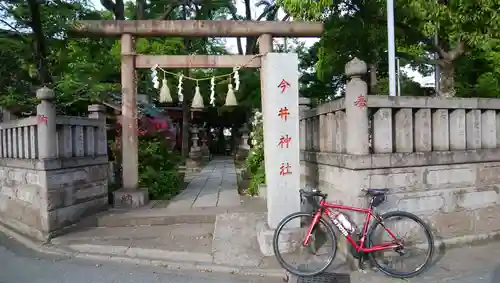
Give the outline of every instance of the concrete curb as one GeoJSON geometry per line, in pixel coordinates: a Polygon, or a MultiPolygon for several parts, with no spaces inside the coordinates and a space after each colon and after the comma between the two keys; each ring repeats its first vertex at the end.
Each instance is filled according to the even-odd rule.
{"type": "Polygon", "coordinates": [[[241,275],[275,277],[284,277],[284,271],[280,269],[270,269],[248,268],[221,265],[201,262],[178,261],[127,257],[122,256],[98,254],[94,253],[82,253],[60,248],[50,244],[35,241],[21,234],[10,228],[0,224],[0,231],[28,248],[39,253],[77,258],[82,259],[123,263],[133,264],[152,267],[160,267],[172,270],[180,270],[206,272],[212,272],[227,273],[235,275],[241,275]]]}
{"type": "Polygon", "coordinates": [[[45,243],[31,239],[4,225],[0,223],[0,232],[15,240],[23,245],[27,248],[40,253],[55,255],[64,255],[66,256],[71,255],[66,252],[58,248],[52,247],[45,243]]]}

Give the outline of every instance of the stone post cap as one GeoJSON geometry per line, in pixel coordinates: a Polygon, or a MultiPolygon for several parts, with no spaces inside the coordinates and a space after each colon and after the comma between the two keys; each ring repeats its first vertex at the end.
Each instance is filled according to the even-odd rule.
{"type": "Polygon", "coordinates": [[[51,89],[44,86],[36,91],[36,97],[41,100],[53,100],[55,97],[54,91],[51,89]]]}
{"type": "Polygon", "coordinates": [[[311,99],[306,97],[299,97],[299,105],[305,105],[309,106],[311,103],[311,99]]]}
{"type": "Polygon", "coordinates": [[[345,69],[345,73],[348,77],[361,76],[367,73],[367,64],[363,61],[355,57],[355,58],[346,64],[345,69]]]}
{"type": "Polygon", "coordinates": [[[93,104],[88,106],[88,112],[101,112],[99,113],[105,112],[106,109],[105,106],[98,104],[93,104]]]}

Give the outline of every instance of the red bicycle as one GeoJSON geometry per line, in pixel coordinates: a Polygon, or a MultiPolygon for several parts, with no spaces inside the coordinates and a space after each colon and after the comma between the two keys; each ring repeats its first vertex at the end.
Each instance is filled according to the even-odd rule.
{"type": "MultiPolygon", "coordinates": [[[[279,224],[274,234],[273,243],[274,252],[281,266],[290,273],[301,277],[313,276],[325,271],[332,263],[336,255],[338,242],[331,223],[335,225],[350,245],[352,254],[361,261],[367,256],[373,266],[389,276],[400,278],[407,278],[415,276],[422,272],[430,265],[434,250],[434,242],[430,227],[422,219],[415,215],[404,211],[394,211],[382,214],[375,212],[375,208],[386,201],[387,189],[370,189],[364,190],[367,196],[371,197],[368,208],[359,208],[326,202],[327,195],[318,190],[306,191],[300,189],[302,203],[306,202],[313,206],[313,213],[299,212],[291,214],[283,219],[279,224]],[[423,235],[409,240],[402,239],[400,235],[387,227],[392,221],[403,219],[408,221],[423,229],[423,235]],[[404,259],[408,259],[410,264],[416,262],[416,251],[421,251],[425,246],[429,247],[421,262],[405,271],[388,266],[397,265],[404,259]],[[367,214],[362,229],[358,228],[348,215],[340,212],[340,210],[344,210],[367,214]],[[306,253],[312,260],[299,264],[299,258],[298,253],[306,253]],[[327,257],[320,265],[317,259],[323,255],[327,257]],[[286,224],[292,224],[291,228],[286,228],[286,224]],[[286,252],[281,252],[279,248],[284,248],[286,252]],[[291,264],[298,263],[297,267],[291,264]],[[375,243],[380,239],[381,243],[375,243]]],[[[409,224],[405,222],[401,224],[397,224],[396,228],[409,228],[409,224]]]]}

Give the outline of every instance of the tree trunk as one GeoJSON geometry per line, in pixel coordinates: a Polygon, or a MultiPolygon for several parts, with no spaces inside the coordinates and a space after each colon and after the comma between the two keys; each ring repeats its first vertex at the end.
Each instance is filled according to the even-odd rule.
{"type": "Polygon", "coordinates": [[[145,0],[136,0],[136,19],[139,20],[144,20],[145,18],[146,8],[147,4],[145,0]]]}
{"type": "MultiPolygon", "coordinates": [[[[256,45],[256,38],[254,37],[247,37],[246,40],[246,50],[245,54],[248,55],[253,54],[254,48],[256,45]]],[[[244,0],[245,10],[245,20],[249,20],[248,21],[252,19],[251,14],[251,1],[249,0],[244,0]]]]}
{"type": "Polygon", "coordinates": [[[440,79],[439,90],[439,96],[442,97],[455,97],[456,91],[455,93],[454,76],[454,67],[453,62],[445,62],[439,65],[441,65],[440,79]]]}
{"type": "Polygon", "coordinates": [[[36,46],[35,47],[35,58],[37,66],[38,75],[41,85],[46,85],[52,83],[52,78],[50,74],[47,56],[46,42],[43,30],[40,11],[40,4],[35,0],[28,0],[28,4],[31,16],[30,27],[32,28],[36,46]]]}
{"type": "Polygon", "coordinates": [[[441,43],[443,47],[440,52],[440,58],[439,63],[441,67],[440,72],[440,78],[439,93],[438,93],[440,97],[455,97],[456,94],[454,77],[455,73],[454,66],[454,62],[461,56],[465,53],[465,43],[459,40],[455,45],[450,51],[446,52],[444,51],[446,47],[450,47],[449,46],[446,41],[441,43]]]}
{"type": "Polygon", "coordinates": [[[369,93],[373,95],[375,94],[375,90],[378,82],[377,81],[377,65],[375,64],[370,64],[369,67],[369,87],[370,85],[369,93]]]}
{"type": "Polygon", "coordinates": [[[114,14],[116,20],[125,20],[124,1],[122,0],[115,0],[115,3],[111,0],[101,0],[101,5],[114,14]]]}
{"type": "MultiPolygon", "coordinates": [[[[238,17],[236,8],[233,3],[229,3],[228,6],[229,9],[233,20],[238,20],[238,17]]],[[[241,37],[237,37],[236,39],[237,43],[238,52],[240,55],[244,55],[243,47],[242,46],[241,37]]]]}

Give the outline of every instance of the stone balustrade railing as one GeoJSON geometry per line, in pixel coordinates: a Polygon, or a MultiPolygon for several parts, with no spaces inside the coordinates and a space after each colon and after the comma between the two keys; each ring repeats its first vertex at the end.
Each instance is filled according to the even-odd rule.
{"type": "Polygon", "coordinates": [[[106,133],[103,128],[103,121],[94,118],[58,116],[56,120],[57,128],[57,145],[58,157],[63,158],[92,156],[107,155],[107,146],[104,142],[106,138],[102,138],[106,133]]]}
{"type": "MultiPolygon", "coordinates": [[[[432,97],[393,97],[373,95],[366,95],[367,116],[365,118],[370,126],[367,132],[363,133],[369,143],[369,153],[400,153],[463,150],[490,149],[500,147],[500,100],[496,99],[476,98],[448,98],[444,99],[432,97]]],[[[338,153],[346,153],[347,119],[345,108],[345,98],[337,100],[321,105],[314,109],[304,111],[301,117],[301,150],[338,153]]],[[[358,129],[349,129],[350,132],[358,129]]]]}
{"type": "Polygon", "coordinates": [[[21,164],[25,161],[31,164],[29,160],[49,161],[55,159],[60,159],[103,156],[107,159],[106,129],[105,120],[104,107],[100,105],[89,105],[89,117],[55,116],[55,111],[42,111],[47,109],[54,110],[52,102],[42,101],[43,109],[35,116],[17,120],[8,121],[0,124],[0,158],[4,159],[4,164],[9,165],[12,160],[17,164],[21,164]]]}
{"type": "Polygon", "coordinates": [[[0,141],[1,145],[0,150],[0,158],[36,159],[38,158],[37,143],[37,128],[38,120],[36,116],[5,122],[0,124],[0,141]]]}
{"type": "Polygon", "coordinates": [[[89,105],[89,117],[79,117],[57,116],[54,103],[55,95],[53,91],[47,88],[37,90],[37,97],[40,101],[35,116],[23,119],[8,121],[0,124],[0,204],[0,222],[32,237],[42,240],[46,240],[62,232],[68,226],[91,214],[106,208],[108,203],[108,167],[105,108],[100,105],[89,105]]]}
{"type": "Polygon", "coordinates": [[[500,147],[500,100],[496,99],[468,98],[460,98],[446,99],[423,97],[398,97],[392,98],[385,96],[367,96],[367,107],[372,110],[369,117],[373,126],[372,132],[373,136],[371,147],[373,153],[412,152],[489,149],[500,147]]]}
{"type": "Polygon", "coordinates": [[[302,116],[300,122],[300,131],[301,143],[300,141],[301,150],[314,151],[345,153],[346,149],[345,141],[346,133],[346,113],[344,105],[344,98],[343,98],[321,105],[314,109],[305,111],[302,116]]]}
{"type": "Polygon", "coordinates": [[[350,64],[353,69],[345,97],[324,104],[312,109],[302,110],[300,125],[302,159],[335,166],[344,166],[351,169],[372,168],[386,168],[390,166],[413,166],[451,164],[458,164],[466,162],[500,161],[500,99],[476,98],[458,98],[414,97],[410,96],[394,97],[378,95],[367,95],[366,85],[360,78],[365,70],[361,68],[356,71],[356,66],[360,61],[353,60],[350,64]]]}

